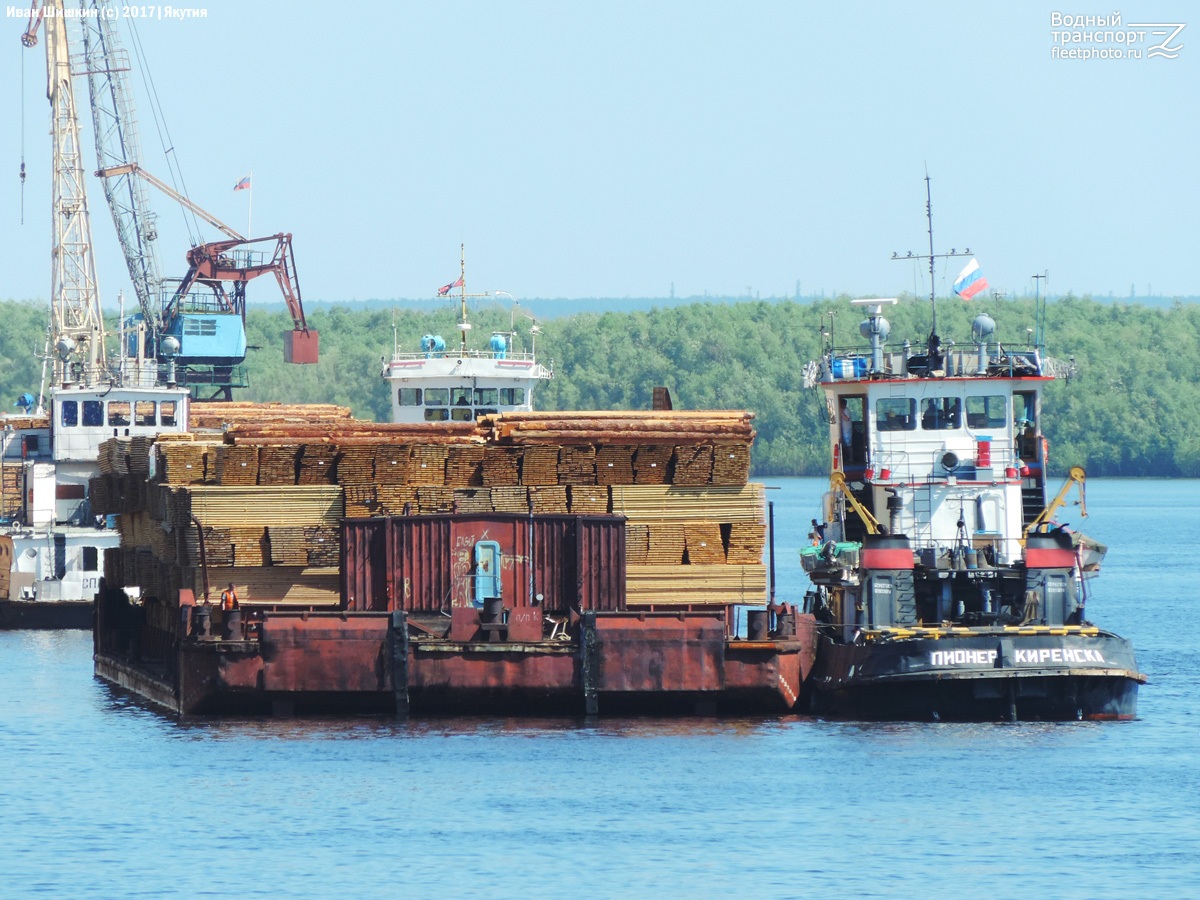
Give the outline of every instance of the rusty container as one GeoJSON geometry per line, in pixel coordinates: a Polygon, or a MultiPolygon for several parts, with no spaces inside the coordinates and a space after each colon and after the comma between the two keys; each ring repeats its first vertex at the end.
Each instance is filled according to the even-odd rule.
{"type": "Polygon", "coordinates": [[[441,612],[457,607],[482,605],[475,595],[475,547],[482,542],[496,541],[500,549],[500,586],[504,605],[510,608],[537,606],[554,613],[569,610],[619,611],[625,609],[625,523],[622,517],[486,513],[343,520],[342,527],[342,598],[347,609],[354,611],[384,611],[396,609],[420,613],[441,612]]]}

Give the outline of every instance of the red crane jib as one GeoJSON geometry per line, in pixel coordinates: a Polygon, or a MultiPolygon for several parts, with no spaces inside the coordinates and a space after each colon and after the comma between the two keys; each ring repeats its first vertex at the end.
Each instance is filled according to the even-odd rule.
{"type": "Polygon", "coordinates": [[[193,283],[226,281],[242,284],[259,276],[269,273],[274,274],[294,323],[293,331],[285,334],[285,361],[295,363],[316,363],[318,359],[319,338],[316,330],[309,328],[304,315],[291,241],[293,235],[280,233],[269,237],[241,240],[233,239],[201,244],[189,250],[186,257],[190,267],[180,293],[184,295],[193,283]],[[247,259],[238,260],[232,251],[242,248],[274,240],[275,246],[269,260],[259,263],[252,263],[247,259]]]}

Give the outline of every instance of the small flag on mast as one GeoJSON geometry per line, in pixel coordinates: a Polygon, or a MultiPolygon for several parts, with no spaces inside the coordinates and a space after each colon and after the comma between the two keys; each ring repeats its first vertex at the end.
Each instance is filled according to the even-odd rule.
{"type": "Polygon", "coordinates": [[[251,175],[246,175],[237,182],[232,190],[237,191],[251,188],[251,175]]]}
{"type": "Polygon", "coordinates": [[[953,284],[953,291],[964,300],[970,300],[975,296],[988,288],[988,283],[981,271],[976,259],[972,258],[953,284]]]}
{"type": "Polygon", "coordinates": [[[461,276],[458,280],[452,283],[440,287],[437,292],[439,296],[443,296],[449,293],[451,289],[462,287],[464,283],[463,279],[461,276]]]}

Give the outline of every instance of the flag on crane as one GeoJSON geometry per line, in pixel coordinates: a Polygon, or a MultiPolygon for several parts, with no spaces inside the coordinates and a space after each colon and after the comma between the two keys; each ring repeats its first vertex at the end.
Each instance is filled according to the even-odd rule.
{"type": "Polygon", "coordinates": [[[464,283],[463,277],[461,275],[458,280],[452,283],[440,287],[437,292],[438,296],[443,296],[449,293],[449,291],[455,288],[463,287],[464,283]]]}
{"type": "Polygon", "coordinates": [[[981,271],[976,259],[972,258],[953,284],[953,291],[964,300],[970,300],[975,296],[988,288],[988,283],[981,271]]]}
{"type": "Polygon", "coordinates": [[[251,188],[251,176],[248,174],[242,178],[235,184],[234,191],[237,191],[251,188]]]}

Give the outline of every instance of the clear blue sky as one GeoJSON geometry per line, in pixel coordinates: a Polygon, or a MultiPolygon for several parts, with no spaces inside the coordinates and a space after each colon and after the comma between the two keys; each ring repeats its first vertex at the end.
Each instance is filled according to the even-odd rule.
{"type": "MultiPolygon", "coordinates": [[[[761,294],[876,293],[929,290],[911,264],[890,262],[891,251],[925,251],[924,172],[932,174],[936,249],[971,247],[994,288],[1029,291],[1031,273],[1049,269],[1051,293],[1197,295],[1200,287],[1193,261],[1200,204],[1198,93],[1200,86],[1200,6],[1167,0],[1120,6],[1042,4],[721,2],[461,2],[307,4],[269,0],[196,0],[205,20],[139,22],[138,29],[193,200],[243,229],[248,195],[231,188],[252,170],[254,232],[293,232],[302,289],[307,300],[427,297],[457,275],[459,243],[467,244],[469,287],[507,290],[519,298],[660,296],[761,294]],[[1178,59],[1053,59],[1053,13],[1122,13],[1123,22],[1185,22],[1178,59]]],[[[23,19],[4,18],[0,58],[0,297],[45,298],[49,289],[49,120],[43,51],[20,48],[23,19]],[[18,224],[22,56],[25,79],[25,225],[18,224]]],[[[128,282],[101,192],[88,176],[102,295],[107,306],[128,282]]],[[[187,238],[180,215],[157,195],[166,274],[182,274],[187,238]]],[[[147,169],[165,170],[138,75],[136,79],[147,169]]],[[[272,284],[251,287],[251,300],[277,301],[272,284]]]]}

